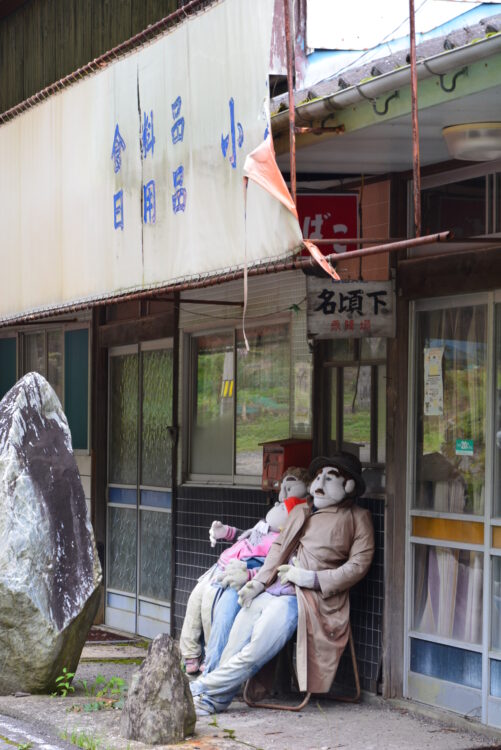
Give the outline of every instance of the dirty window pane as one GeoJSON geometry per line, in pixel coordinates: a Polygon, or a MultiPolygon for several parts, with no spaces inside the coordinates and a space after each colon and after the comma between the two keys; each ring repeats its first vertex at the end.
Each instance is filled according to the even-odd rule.
{"type": "Polygon", "coordinates": [[[110,483],[133,485],[137,484],[137,440],[138,418],[138,354],[131,354],[111,357],[110,364],[110,424],[109,479],[110,483]]]}
{"type": "Polygon", "coordinates": [[[421,192],[422,218],[422,234],[430,234],[446,230],[452,230],[456,239],[486,233],[486,177],[478,177],[472,179],[426,189],[421,192]]]}
{"type": "Polygon", "coordinates": [[[496,345],[495,356],[496,360],[495,383],[495,425],[494,470],[495,474],[494,479],[494,490],[493,515],[497,517],[501,516],[501,304],[496,305],[496,345]]]}
{"type": "Polygon", "coordinates": [[[289,325],[285,325],[260,327],[246,332],[250,348],[247,353],[242,334],[238,335],[237,360],[237,403],[236,426],[236,473],[246,475],[262,475],[262,442],[289,438],[290,366],[290,354],[289,325]]]}
{"type": "Polygon", "coordinates": [[[59,400],[64,404],[63,395],[63,373],[64,369],[63,350],[63,330],[56,331],[52,330],[47,333],[48,363],[48,380],[58,396],[59,400]]]}
{"type": "Polygon", "coordinates": [[[416,472],[415,507],[445,512],[484,514],[485,459],[486,374],[486,309],[484,305],[423,312],[418,315],[417,404],[416,436],[417,456],[416,472]]]}
{"type": "Polygon", "coordinates": [[[386,377],[386,366],[379,366],[377,370],[378,386],[378,406],[377,423],[378,427],[377,450],[377,459],[378,463],[386,463],[386,386],[387,382],[386,377]]]}
{"type": "Polygon", "coordinates": [[[142,352],[142,430],[141,434],[142,444],[142,473],[141,484],[163,487],[170,487],[172,483],[172,444],[169,429],[172,423],[172,350],[167,349],[142,352]]]}
{"type": "Polygon", "coordinates": [[[361,366],[359,367],[347,367],[343,369],[343,449],[355,454],[363,462],[370,462],[371,409],[371,366],[361,366]]]}
{"type": "Polygon", "coordinates": [[[140,551],[140,586],[139,595],[166,602],[170,601],[171,593],[171,514],[152,511],[145,511],[141,510],[140,551]]]}
{"type": "Polygon", "coordinates": [[[45,333],[34,333],[32,334],[24,334],[24,365],[23,369],[25,374],[31,372],[36,372],[47,378],[45,355],[45,333]]]}
{"type": "Polygon", "coordinates": [[[473,551],[415,544],[413,629],[418,632],[450,638],[466,642],[481,643],[482,633],[483,554],[473,551]]]}
{"type": "Polygon", "coordinates": [[[108,588],[130,593],[136,593],[136,547],[137,543],[136,536],[136,510],[109,507],[108,554],[108,588]]]}
{"type": "Polygon", "coordinates": [[[191,469],[192,473],[209,474],[232,474],[233,436],[234,377],[233,368],[234,353],[233,348],[233,334],[223,333],[192,338],[194,370],[194,392],[192,420],[191,469]]]}

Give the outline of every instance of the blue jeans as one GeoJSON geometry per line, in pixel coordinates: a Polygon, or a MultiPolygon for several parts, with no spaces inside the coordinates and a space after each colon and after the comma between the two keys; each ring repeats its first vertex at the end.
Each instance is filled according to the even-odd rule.
{"type": "Polygon", "coordinates": [[[210,673],[204,674],[198,679],[190,684],[192,695],[199,696],[197,703],[204,709],[211,713],[224,711],[229,705],[244,682],[255,674],[280,651],[296,630],[298,617],[297,600],[296,596],[282,596],[276,597],[264,592],[252,601],[250,607],[242,609],[235,619],[227,645],[222,654],[219,666],[210,673]]]}
{"type": "Polygon", "coordinates": [[[215,669],[219,664],[224,649],[227,643],[233,623],[241,608],[238,602],[238,592],[234,589],[228,586],[222,593],[216,601],[214,607],[210,636],[205,650],[204,667],[204,674],[207,674],[215,669]]]}

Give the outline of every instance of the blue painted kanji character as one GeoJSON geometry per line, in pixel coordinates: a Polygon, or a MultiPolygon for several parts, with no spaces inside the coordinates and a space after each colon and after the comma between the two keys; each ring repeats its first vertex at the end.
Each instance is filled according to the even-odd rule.
{"type": "Polygon", "coordinates": [[[180,96],[178,96],[175,101],[171,104],[172,116],[175,121],[178,117],[179,117],[181,109],[182,104],[182,100],[180,96]]]}
{"type": "Polygon", "coordinates": [[[183,187],[177,190],[172,196],[172,204],[174,213],[184,212],[186,207],[187,193],[186,189],[183,187]]]}
{"type": "Polygon", "coordinates": [[[154,180],[151,180],[143,186],[143,222],[146,223],[154,224],[156,220],[156,207],[155,184],[154,180]]]}
{"type": "Polygon", "coordinates": [[[126,145],[120,133],[119,129],[119,125],[117,123],[115,130],[111,155],[111,159],[113,160],[114,164],[114,172],[117,173],[120,171],[121,165],[121,152],[126,149],[126,145]]]}
{"type": "Polygon", "coordinates": [[[185,122],[184,117],[180,117],[174,124],[171,129],[172,140],[173,144],[183,141],[184,135],[185,122]]]}
{"type": "Polygon", "coordinates": [[[153,122],[153,112],[151,109],[149,117],[145,111],[143,114],[143,123],[141,135],[141,148],[142,158],[145,159],[149,151],[154,155],[154,148],[155,140],[153,122]]]}
{"type": "Polygon", "coordinates": [[[173,173],[173,179],[174,187],[176,188],[181,187],[183,186],[184,178],[184,168],[181,164],[173,173]]]}
{"type": "Polygon", "coordinates": [[[114,228],[123,230],[124,226],[123,196],[123,191],[122,189],[113,195],[114,211],[114,228]]]}
{"type": "Polygon", "coordinates": [[[243,128],[240,122],[235,123],[234,99],[230,98],[229,102],[230,116],[230,133],[225,136],[221,135],[221,148],[224,158],[226,158],[230,143],[230,137],[231,139],[231,146],[232,152],[229,157],[230,164],[235,170],[236,166],[236,160],[237,154],[236,149],[242,147],[244,139],[244,135],[243,128]]]}

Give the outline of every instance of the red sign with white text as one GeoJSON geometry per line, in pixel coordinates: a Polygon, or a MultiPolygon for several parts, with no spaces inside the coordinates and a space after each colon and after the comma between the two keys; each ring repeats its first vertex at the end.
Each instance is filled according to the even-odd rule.
{"type": "MultiPolygon", "coordinates": [[[[353,238],[358,236],[358,194],[297,194],[297,207],[300,225],[304,239],[313,240],[327,238],[353,238]]],[[[317,246],[325,256],[335,252],[344,252],[356,249],[356,243],[346,245],[337,243],[329,244],[321,244],[317,246]]],[[[308,251],[303,251],[301,255],[308,255],[308,251]]]]}

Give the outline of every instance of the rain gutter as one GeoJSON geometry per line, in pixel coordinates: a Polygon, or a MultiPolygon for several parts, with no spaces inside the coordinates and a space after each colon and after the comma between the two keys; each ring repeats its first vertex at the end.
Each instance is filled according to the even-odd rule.
{"type": "MultiPolygon", "coordinates": [[[[296,108],[296,122],[307,124],[324,120],[337,111],[360,103],[366,100],[374,101],[378,97],[411,84],[411,65],[406,66],[383,74],[365,82],[353,85],[321,98],[300,104],[296,108]]],[[[497,35],[425,58],[416,62],[418,81],[449,73],[458,68],[470,65],[501,52],[501,33],[497,35]]],[[[287,109],[272,115],[271,121],[274,134],[287,130],[289,126],[289,114],[287,109]]]]}

